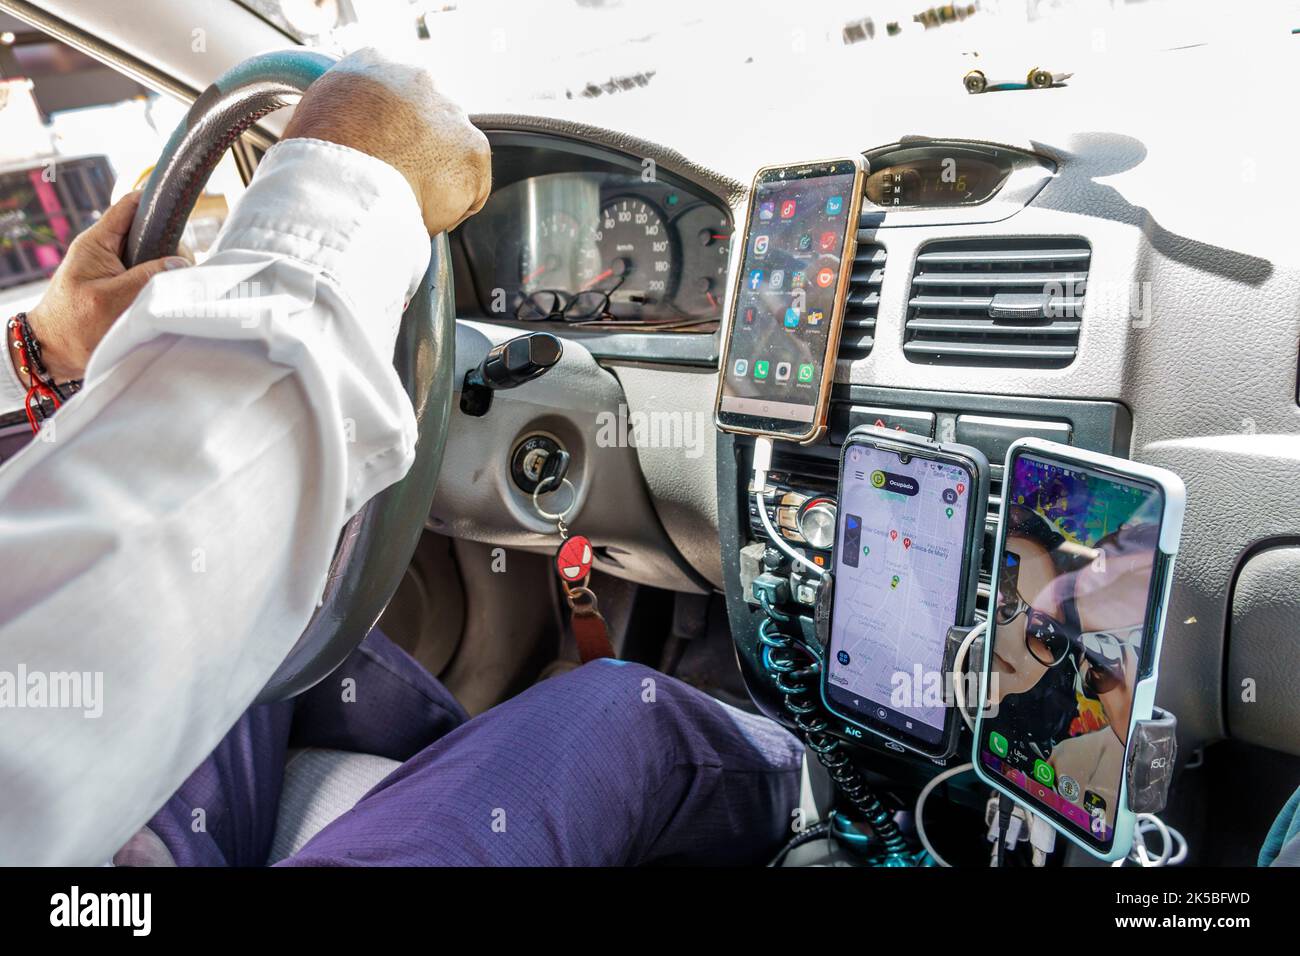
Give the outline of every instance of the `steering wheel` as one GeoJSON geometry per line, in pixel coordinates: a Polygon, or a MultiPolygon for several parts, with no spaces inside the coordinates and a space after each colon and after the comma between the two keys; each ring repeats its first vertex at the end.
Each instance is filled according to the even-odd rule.
{"type": "MultiPolygon", "coordinates": [[[[430,265],[406,311],[395,343],[394,366],[413,404],[418,430],[415,460],[408,474],[365,504],[345,525],[328,572],[323,598],[306,629],[257,699],[258,703],[284,699],[304,691],[335,670],[373,627],[402,580],[424,527],[443,456],[453,395],[454,302],[447,239],[443,234],[433,238],[430,265]]],[[[252,57],[228,71],[200,95],[167,143],[147,183],[126,245],[126,266],[176,253],[183,227],[211,173],[227,148],[249,127],[271,111],[297,103],[308,86],[335,62],[329,56],[305,50],[291,50],[252,57]]]]}

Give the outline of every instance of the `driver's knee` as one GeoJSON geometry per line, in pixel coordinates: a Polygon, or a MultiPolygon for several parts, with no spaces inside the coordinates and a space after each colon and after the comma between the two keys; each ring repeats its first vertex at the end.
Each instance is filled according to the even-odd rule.
{"type": "Polygon", "coordinates": [[[469,717],[447,688],[405,651],[375,628],[328,678],[296,698],[291,745],[295,747],[320,747],[365,753],[404,761],[464,723],[469,717]]]}
{"type": "Polygon", "coordinates": [[[602,740],[614,745],[651,748],[644,753],[645,758],[670,757],[683,762],[751,772],[799,772],[802,751],[795,737],[771,721],[736,709],[683,682],[641,664],[601,658],[545,682],[533,689],[559,698],[571,719],[558,723],[562,733],[572,734],[589,743],[602,740]]]}
{"type": "Polygon", "coordinates": [[[600,659],[533,688],[543,693],[547,704],[567,714],[567,719],[551,722],[561,735],[548,743],[556,777],[604,791],[605,822],[623,820],[629,836],[619,862],[709,859],[728,862],[757,862],[779,840],[798,800],[802,750],[796,739],[773,721],[735,709],[680,681],[639,664],[600,659]]]}

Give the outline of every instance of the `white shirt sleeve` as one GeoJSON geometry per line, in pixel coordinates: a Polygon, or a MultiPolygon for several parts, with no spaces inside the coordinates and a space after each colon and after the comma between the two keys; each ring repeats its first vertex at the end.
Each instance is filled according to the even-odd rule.
{"type": "Polygon", "coordinates": [[[0,330],[3,334],[3,338],[6,354],[0,358],[0,415],[22,410],[26,395],[26,389],[19,378],[12,359],[8,353],[10,337],[7,327],[8,313],[0,315],[0,330]]]}
{"type": "Polygon", "coordinates": [[[244,711],[300,635],[318,602],[341,526],[366,500],[404,475],[412,462],[416,432],[412,409],[391,364],[400,313],[428,264],[429,242],[413,192],[401,174],[379,160],[335,144],[292,139],[270,149],[205,265],[158,275],[101,342],[87,369],[86,385],[0,473],[0,864],[91,864],[105,861],[152,815],[206,756],[244,711]]]}

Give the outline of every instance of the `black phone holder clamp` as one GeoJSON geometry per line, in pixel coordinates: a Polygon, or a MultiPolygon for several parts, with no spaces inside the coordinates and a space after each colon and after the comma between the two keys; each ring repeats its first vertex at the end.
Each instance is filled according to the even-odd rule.
{"type": "MultiPolygon", "coordinates": [[[[848,720],[827,713],[827,732],[838,736],[844,745],[863,752],[871,758],[885,757],[910,762],[926,762],[943,768],[965,759],[956,757],[960,750],[959,742],[962,738],[956,734],[950,738],[947,750],[943,755],[927,755],[909,751],[899,744],[861,729],[848,720]]],[[[829,647],[831,615],[833,602],[834,576],[829,570],[817,582],[818,589],[811,616],[804,615],[799,617],[805,643],[824,659],[829,647]]],[[[971,628],[955,628],[950,630],[943,660],[944,674],[949,673],[961,639],[971,628]],[[953,644],[954,630],[962,633],[953,644]]]]}
{"type": "MultiPolygon", "coordinates": [[[[1131,732],[1125,768],[1129,809],[1135,813],[1158,813],[1166,806],[1177,754],[1177,720],[1175,714],[1155,706],[1152,717],[1135,722],[1131,732]]],[[[981,635],[971,645],[966,655],[962,674],[952,674],[954,682],[964,679],[967,687],[978,686],[978,680],[968,680],[967,674],[979,675],[984,654],[985,636],[981,635]]],[[[953,626],[947,636],[950,653],[954,653],[965,641],[974,627],[953,626]]],[[[978,695],[967,694],[968,706],[972,709],[978,708],[978,695]]]]}
{"type": "Polygon", "coordinates": [[[1132,732],[1126,763],[1127,792],[1129,808],[1135,813],[1158,813],[1165,808],[1176,759],[1177,747],[1176,735],[1177,721],[1175,714],[1156,706],[1150,719],[1137,721],[1132,732]]]}

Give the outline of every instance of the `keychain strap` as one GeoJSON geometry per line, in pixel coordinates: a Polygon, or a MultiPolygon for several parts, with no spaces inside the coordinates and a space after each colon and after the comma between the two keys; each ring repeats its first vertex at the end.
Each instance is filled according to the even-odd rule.
{"type": "Polygon", "coordinates": [[[607,623],[597,609],[596,595],[585,584],[577,586],[564,585],[567,600],[571,609],[571,625],[581,662],[585,663],[600,658],[617,658],[609,637],[607,623]]]}

